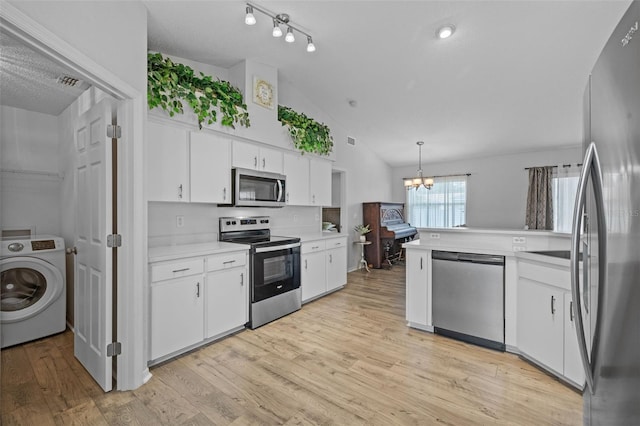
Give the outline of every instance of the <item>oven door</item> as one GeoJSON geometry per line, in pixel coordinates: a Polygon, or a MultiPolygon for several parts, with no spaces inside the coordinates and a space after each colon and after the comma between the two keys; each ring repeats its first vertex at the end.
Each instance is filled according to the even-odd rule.
{"type": "Polygon", "coordinates": [[[253,255],[252,266],[252,287],[251,302],[255,303],[260,301],[295,289],[300,287],[300,243],[295,243],[281,246],[257,247],[253,255]]]}

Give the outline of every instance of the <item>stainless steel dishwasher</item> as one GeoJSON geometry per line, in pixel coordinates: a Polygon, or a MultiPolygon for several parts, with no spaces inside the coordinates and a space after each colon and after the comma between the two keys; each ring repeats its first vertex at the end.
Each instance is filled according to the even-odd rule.
{"type": "Polygon", "coordinates": [[[432,251],[433,315],[434,332],[472,343],[503,351],[505,350],[504,327],[504,256],[438,251],[432,251]]]}

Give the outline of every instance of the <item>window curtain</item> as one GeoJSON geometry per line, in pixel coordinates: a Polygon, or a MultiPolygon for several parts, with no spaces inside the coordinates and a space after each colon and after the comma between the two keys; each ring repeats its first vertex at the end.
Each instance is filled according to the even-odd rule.
{"type": "Polygon", "coordinates": [[[527,198],[526,219],[526,224],[529,229],[538,229],[553,230],[553,210],[552,181],[553,167],[533,167],[529,169],[529,182],[527,198]]]}
{"type": "Polygon", "coordinates": [[[407,189],[406,213],[407,221],[414,227],[435,227],[444,228],[466,225],[466,193],[467,175],[448,177],[434,178],[434,184],[431,190],[421,187],[417,190],[412,188],[407,189]]]}
{"type": "Polygon", "coordinates": [[[580,167],[574,166],[560,165],[553,171],[553,176],[552,195],[554,204],[553,211],[553,229],[557,232],[570,233],[572,225],[572,217],[579,178],[580,172],[580,167]]]}

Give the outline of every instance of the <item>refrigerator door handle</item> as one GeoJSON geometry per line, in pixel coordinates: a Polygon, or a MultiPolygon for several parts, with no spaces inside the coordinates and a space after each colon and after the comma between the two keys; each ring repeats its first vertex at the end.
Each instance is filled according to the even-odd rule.
{"type": "MultiPolygon", "coordinates": [[[[570,265],[572,297],[574,301],[577,339],[585,373],[585,378],[588,389],[592,394],[595,392],[594,373],[593,365],[589,358],[589,351],[585,337],[580,294],[579,275],[580,230],[582,222],[588,179],[592,177],[596,206],[598,241],[599,296],[602,294],[606,272],[606,245],[604,205],[602,178],[599,159],[595,143],[591,142],[587,149],[579,182],[573,216],[570,265]]],[[[600,308],[595,311],[596,318],[595,329],[592,336],[593,345],[594,349],[598,343],[600,316],[600,308]]],[[[598,304],[600,304],[602,297],[598,297],[598,304]]],[[[583,254],[586,260],[587,255],[583,254]]]]}

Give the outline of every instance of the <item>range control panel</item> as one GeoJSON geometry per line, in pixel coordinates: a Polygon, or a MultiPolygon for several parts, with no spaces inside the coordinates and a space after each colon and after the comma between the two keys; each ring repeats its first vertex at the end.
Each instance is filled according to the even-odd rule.
{"type": "Polygon", "coordinates": [[[267,216],[262,216],[258,217],[238,217],[234,218],[230,217],[219,218],[220,232],[239,231],[259,230],[270,229],[270,218],[267,216]]]}

